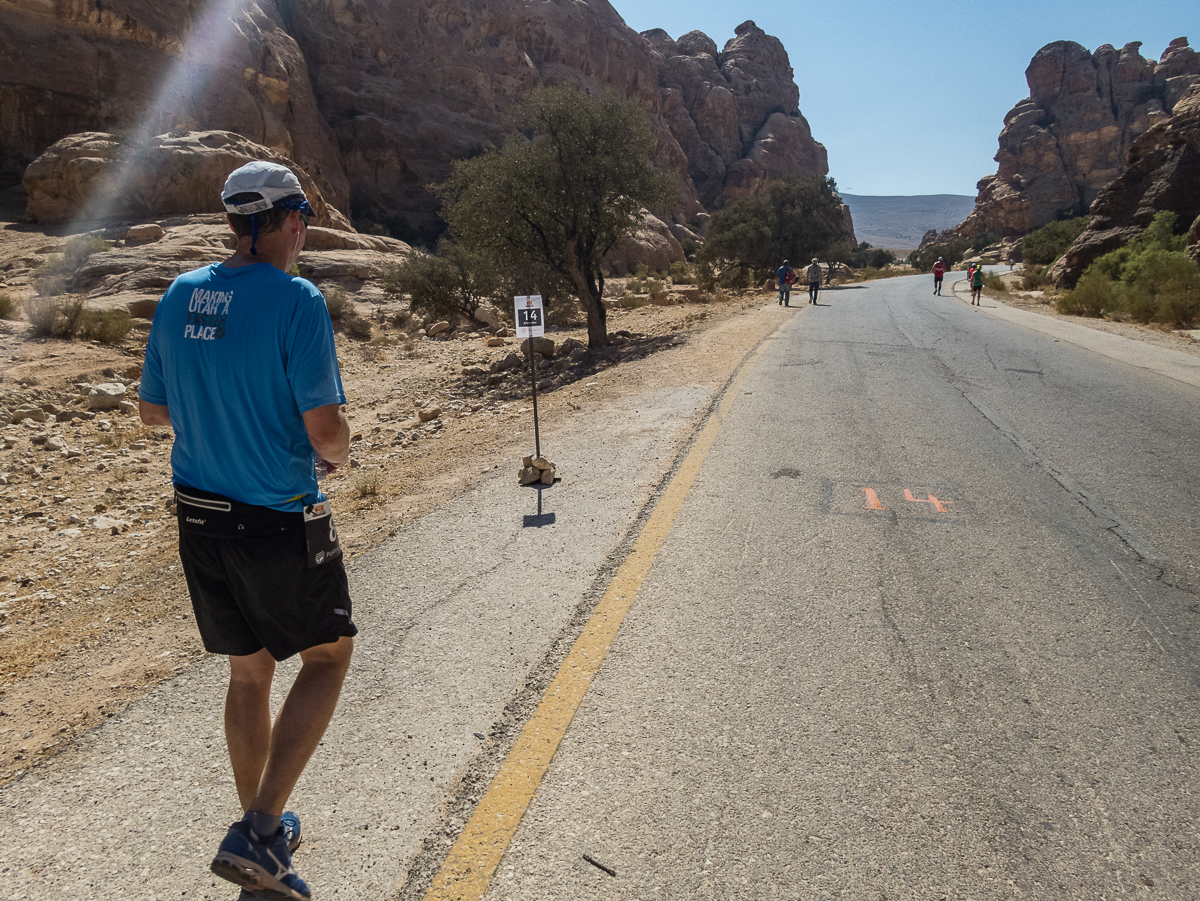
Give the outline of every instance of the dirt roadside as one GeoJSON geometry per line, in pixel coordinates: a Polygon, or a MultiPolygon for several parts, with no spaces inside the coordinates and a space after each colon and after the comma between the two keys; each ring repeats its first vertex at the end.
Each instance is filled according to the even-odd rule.
{"type": "MultiPolygon", "coordinates": [[[[34,338],[27,321],[0,321],[0,407],[41,406],[59,413],[0,427],[0,784],[18,777],[158,684],[185,671],[202,657],[177,556],[169,467],[172,432],[143,427],[132,409],[146,333],[135,331],[121,347],[34,338]],[[102,381],[130,384],[126,409],[98,412],[92,419],[70,417],[86,407],[80,392],[102,381]]],[[[386,324],[394,312],[376,300],[368,308],[376,336],[396,338],[370,344],[338,334],[337,341],[353,434],[352,464],[327,481],[349,559],[363,555],[414,520],[501,469],[516,477],[521,457],[533,451],[532,416],[527,368],[496,378],[489,366],[517,349],[515,340],[492,348],[478,335],[412,341],[386,324]],[[417,412],[442,411],[425,423],[417,412]]],[[[713,303],[610,310],[609,327],[618,344],[570,365],[563,363],[539,373],[539,410],[543,424],[586,429],[589,408],[610,398],[638,392],[645,385],[720,385],[751,346],[777,324],[757,293],[713,303]]],[[[0,230],[0,258],[31,254],[42,237],[0,230]]],[[[547,331],[556,341],[587,339],[581,324],[547,331]]],[[[569,461],[558,461],[561,477],[570,478],[569,461]]]]}

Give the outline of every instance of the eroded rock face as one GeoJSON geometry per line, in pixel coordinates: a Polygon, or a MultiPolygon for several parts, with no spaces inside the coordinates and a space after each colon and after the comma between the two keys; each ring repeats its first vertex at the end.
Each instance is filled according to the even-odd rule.
{"type": "Polygon", "coordinates": [[[1084,270],[1098,257],[1125,244],[1143,230],[1159,211],[1175,211],[1181,229],[1191,225],[1188,236],[1188,253],[1200,263],[1200,80],[1196,80],[1176,102],[1173,116],[1154,125],[1133,143],[1128,155],[1128,168],[1104,189],[1092,206],[1089,226],[1047,274],[1060,287],[1073,287],[1084,270]]]}
{"type": "Polygon", "coordinates": [[[658,164],[680,175],[680,199],[674,223],[697,223],[707,210],[786,175],[827,173],[826,157],[799,111],[797,87],[782,44],[747,21],[720,53],[713,39],[694,31],[674,42],[664,33],[636,34],[605,0],[531,4],[520,0],[323,0],[319,3],[270,0],[195,2],[191,0],[0,0],[0,56],[11,73],[0,86],[0,187],[15,183],[26,165],[66,136],[89,132],[178,136],[214,130],[236,132],[301,165],[330,205],[358,219],[382,222],[402,234],[429,237],[438,228],[437,201],[425,188],[446,178],[451,163],[502,139],[512,105],[536,84],[576,83],[591,91],[606,86],[644,106],[654,123],[658,164]]]}
{"type": "Polygon", "coordinates": [[[27,214],[34,222],[55,222],[77,218],[149,218],[193,213],[224,212],[220,194],[229,173],[250,160],[265,159],[286,165],[296,173],[315,212],[314,224],[347,231],[351,226],[342,213],[328,204],[315,180],[297,162],[231,132],[194,132],[178,137],[164,135],[141,142],[123,140],[106,133],[86,133],[70,136],[55,143],[25,170],[23,184],[28,196],[27,214]]]}
{"type": "Polygon", "coordinates": [[[1141,57],[1137,41],[1118,51],[1108,44],[1091,53],[1078,44],[1066,41],[1051,43],[1038,52],[1025,72],[1031,95],[1007,114],[997,157],[999,172],[981,181],[975,209],[956,231],[971,238],[991,231],[1001,237],[1023,234],[1053,220],[1063,210],[1085,211],[1105,187],[1125,171],[1130,147],[1153,126],[1168,119],[1188,88],[1200,79],[1200,57],[1189,47],[1186,37],[1173,41],[1158,62],[1141,57]]]}
{"type": "Polygon", "coordinates": [[[233,131],[299,163],[335,207],[346,210],[349,190],[334,136],[316,106],[304,57],[284,27],[273,0],[245,3],[218,2],[202,4],[181,0],[0,0],[0,55],[6,71],[0,83],[0,185],[17,184],[24,167],[61,138],[83,132],[131,132],[140,128],[147,135],[211,129],[233,131]],[[188,34],[201,36],[185,43],[188,34]]]}
{"type": "Polygon", "coordinates": [[[714,40],[699,32],[691,32],[674,41],[661,29],[644,33],[656,52],[664,120],[686,156],[689,175],[701,202],[708,208],[719,207],[730,200],[762,191],[769,182],[793,175],[825,175],[829,172],[825,148],[812,138],[811,131],[798,106],[799,93],[784,45],[748,20],[735,30],[736,35],[719,54],[714,40]]]}

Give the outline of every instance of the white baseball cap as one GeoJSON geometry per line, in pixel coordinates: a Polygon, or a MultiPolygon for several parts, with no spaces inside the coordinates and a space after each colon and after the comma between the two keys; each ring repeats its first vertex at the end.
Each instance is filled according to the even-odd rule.
{"type": "Polygon", "coordinates": [[[268,210],[284,199],[295,197],[304,198],[303,188],[296,175],[287,167],[266,161],[256,160],[245,164],[232,172],[227,178],[222,193],[223,205],[229,213],[247,215],[268,210]],[[241,194],[258,194],[257,199],[235,204],[230,202],[231,198],[241,194]]]}

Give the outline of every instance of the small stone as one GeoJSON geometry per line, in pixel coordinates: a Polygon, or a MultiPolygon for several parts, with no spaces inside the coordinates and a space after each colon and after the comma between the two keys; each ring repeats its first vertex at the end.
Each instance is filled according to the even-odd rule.
{"type": "Polygon", "coordinates": [[[449,330],[450,328],[450,322],[443,320],[432,324],[425,330],[430,337],[435,337],[449,330]]]}
{"type": "Polygon", "coordinates": [[[109,410],[118,409],[126,394],[126,385],[116,382],[108,382],[94,387],[90,390],[88,398],[90,410],[109,410]]]}
{"type": "Polygon", "coordinates": [[[443,412],[440,406],[435,404],[421,409],[417,411],[420,422],[429,422],[438,418],[443,412]]]}

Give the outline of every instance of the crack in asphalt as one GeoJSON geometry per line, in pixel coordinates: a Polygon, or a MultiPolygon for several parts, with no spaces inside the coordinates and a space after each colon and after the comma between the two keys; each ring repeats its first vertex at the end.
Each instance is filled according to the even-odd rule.
{"type": "Polygon", "coordinates": [[[1117,537],[1142,560],[1153,563],[1163,561],[1163,557],[1153,544],[1139,534],[1104,504],[1100,498],[1082,486],[1052,461],[1048,459],[997,414],[964,392],[962,396],[999,430],[1007,438],[1035,462],[1099,520],[1105,528],[1117,537]]]}

